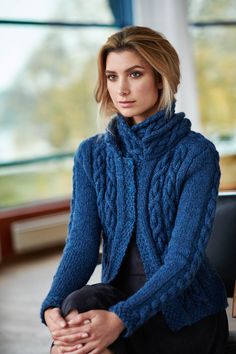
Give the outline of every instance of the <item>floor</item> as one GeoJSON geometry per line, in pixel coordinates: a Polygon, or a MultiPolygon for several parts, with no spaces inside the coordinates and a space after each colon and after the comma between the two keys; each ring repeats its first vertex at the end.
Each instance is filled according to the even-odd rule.
{"type": "MultiPolygon", "coordinates": [[[[49,354],[50,338],[47,328],[40,322],[39,315],[40,305],[50,285],[54,271],[55,271],[59,260],[59,253],[52,254],[30,259],[6,266],[1,268],[0,286],[0,354],[49,354]]],[[[88,283],[100,282],[100,278],[101,266],[98,266],[88,283]]],[[[230,327],[236,329],[236,320],[230,317],[231,306],[228,309],[228,315],[230,323],[230,327]]]]}
{"type": "MultiPolygon", "coordinates": [[[[59,254],[49,255],[34,259],[29,260],[5,267],[1,269],[0,284],[0,354],[49,354],[50,338],[47,328],[40,322],[39,313],[41,303],[49,287],[59,259],[59,254]]],[[[89,283],[100,282],[100,266],[98,266],[91,278],[89,283]]]]}

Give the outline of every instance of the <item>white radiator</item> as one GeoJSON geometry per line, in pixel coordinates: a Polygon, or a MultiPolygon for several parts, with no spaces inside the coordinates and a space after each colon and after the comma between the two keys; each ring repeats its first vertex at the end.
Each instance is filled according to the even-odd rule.
{"type": "Polygon", "coordinates": [[[13,243],[14,251],[15,253],[19,254],[35,250],[43,249],[49,247],[64,244],[66,239],[67,231],[67,226],[69,218],[69,213],[60,213],[56,214],[53,214],[49,216],[43,216],[19,221],[12,223],[11,227],[13,243]]]}

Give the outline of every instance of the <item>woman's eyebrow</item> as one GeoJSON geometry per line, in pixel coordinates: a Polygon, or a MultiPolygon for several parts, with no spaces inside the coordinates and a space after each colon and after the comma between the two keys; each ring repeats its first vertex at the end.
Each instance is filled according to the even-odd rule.
{"type": "MultiPolygon", "coordinates": [[[[125,70],[125,72],[128,72],[136,68],[146,69],[142,66],[138,65],[133,65],[135,66],[130,67],[125,70]]],[[[116,71],[111,70],[107,70],[104,72],[109,73],[116,73],[116,71]]]]}

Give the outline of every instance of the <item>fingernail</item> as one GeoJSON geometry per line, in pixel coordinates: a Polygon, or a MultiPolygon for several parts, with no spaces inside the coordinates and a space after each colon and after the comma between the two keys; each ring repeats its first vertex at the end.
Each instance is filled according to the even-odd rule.
{"type": "Polygon", "coordinates": [[[90,320],[86,320],[82,323],[87,324],[91,323],[90,322],[90,320]]]}
{"type": "Polygon", "coordinates": [[[65,325],[65,324],[62,320],[60,323],[61,328],[62,327],[66,326],[65,325]]]}
{"type": "Polygon", "coordinates": [[[80,336],[83,338],[87,338],[88,337],[88,333],[84,333],[80,336]]]}
{"type": "Polygon", "coordinates": [[[82,346],[82,344],[79,344],[77,347],[77,349],[80,349],[82,346]]]}

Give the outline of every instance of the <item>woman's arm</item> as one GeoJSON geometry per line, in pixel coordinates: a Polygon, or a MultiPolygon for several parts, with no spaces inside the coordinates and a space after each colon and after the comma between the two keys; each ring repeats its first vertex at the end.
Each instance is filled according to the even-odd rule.
{"type": "Polygon", "coordinates": [[[149,318],[157,313],[161,309],[161,305],[177,296],[190,285],[196,274],[200,266],[203,259],[205,250],[212,228],[215,212],[220,177],[219,156],[217,152],[207,147],[202,153],[194,158],[187,171],[185,181],[180,198],[175,223],[168,246],[167,253],[164,260],[164,264],[157,271],[145,284],[140,290],[126,300],[118,303],[108,309],[116,313],[126,325],[126,329],[123,336],[127,337],[132,333],[149,318]]]}
{"type": "Polygon", "coordinates": [[[50,307],[60,307],[64,299],[73,291],[82,287],[87,283],[97,264],[98,259],[101,231],[101,225],[97,209],[96,193],[93,185],[86,171],[86,166],[89,162],[88,155],[86,152],[87,144],[81,143],[75,155],[73,170],[73,193],[72,197],[70,221],[68,227],[68,234],[66,243],[60,263],[53,280],[51,288],[41,307],[41,319],[45,324],[44,311],[50,307]]]}

